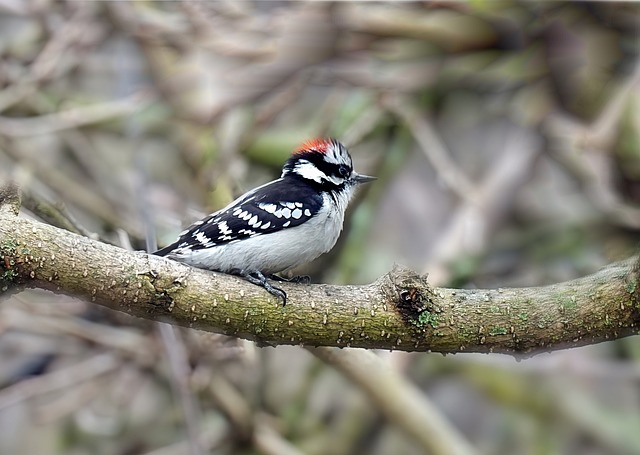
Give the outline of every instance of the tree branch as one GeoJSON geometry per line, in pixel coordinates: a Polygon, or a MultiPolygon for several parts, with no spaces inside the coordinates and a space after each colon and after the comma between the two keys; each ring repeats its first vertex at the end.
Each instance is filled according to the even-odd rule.
{"type": "Polygon", "coordinates": [[[471,455],[477,452],[448,421],[422,390],[409,382],[399,373],[381,361],[380,357],[369,351],[344,350],[320,347],[318,348],[307,348],[310,352],[345,375],[367,394],[369,398],[386,417],[409,435],[428,453],[435,455],[471,455]]]}
{"type": "Polygon", "coordinates": [[[424,277],[399,266],[372,284],[363,286],[303,285],[283,284],[289,298],[285,307],[262,289],[235,277],[193,268],[177,262],[139,252],[131,252],[86,238],[48,225],[16,216],[19,198],[15,185],[0,189],[0,296],[28,287],[42,288],[87,299],[98,304],[139,317],[250,339],[268,345],[293,344],[443,352],[489,352],[518,353],[572,347],[637,334],[640,314],[639,266],[635,258],[612,264],[590,276],[544,287],[484,290],[432,288],[424,277]]]}

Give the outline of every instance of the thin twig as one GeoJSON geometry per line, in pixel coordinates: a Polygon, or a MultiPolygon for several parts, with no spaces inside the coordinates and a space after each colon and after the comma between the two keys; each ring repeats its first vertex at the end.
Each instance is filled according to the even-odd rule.
{"type": "Polygon", "coordinates": [[[23,192],[23,206],[29,210],[35,215],[44,221],[55,226],[65,229],[71,232],[91,238],[95,240],[99,239],[97,234],[89,232],[87,229],[79,225],[63,204],[53,204],[37,196],[32,192],[23,192]]]}
{"type": "MultiPolygon", "coordinates": [[[[6,308],[3,314],[3,322],[6,326],[14,329],[25,330],[29,332],[48,335],[57,335],[62,334],[78,338],[112,350],[118,351],[124,355],[135,358],[140,364],[149,365],[154,363],[156,356],[155,350],[148,338],[133,331],[70,317],[61,317],[43,316],[14,309],[6,308]]],[[[20,299],[19,295],[14,297],[16,299],[20,299]]]]}
{"type": "Polygon", "coordinates": [[[62,58],[72,44],[77,44],[89,30],[94,32],[93,42],[97,42],[102,37],[102,33],[94,34],[99,27],[88,19],[90,9],[81,3],[75,3],[78,8],[71,18],[62,22],[60,26],[56,28],[54,34],[33,61],[27,74],[14,84],[0,92],[0,112],[1,112],[36,92],[43,81],[52,77],[56,71],[60,69],[61,63],[65,63],[64,72],[71,71],[78,63],[82,62],[81,55],[71,54],[71,58],[62,58]]]}
{"type": "Polygon", "coordinates": [[[24,380],[8,387],[0,391],[0,411],[8,407],[35,396],[58,391],[65,389],[74,385],[97,377],[115,370],[120,366],[120,361],[117,356],[111,353],[102,353],[77,363],[69,367],[59,369],[40,376],[24,380]]]}
{"type": "Polygon", "coordinates": [[[285,439],[275,430],[266,424],[256,425],[253,438],[253,443],[257,451],[265,455],[304,455],[304,453],[285,439]]]}
{"type": "Polygon", "coordinates": [[[144,109],[154,101],[155,97],[152,91],[147,89],[135,93],[120,100],[103,102],[87,106],[78,107],[50,114],[45,114],[40,116],[24,118],[16,118],[0,117],[0,134],[10,137],[26,137],[57,132],[67,129],[75,128],[130,115],[144,109]]]}
{"type": "Polygon", "coordinates": [[[444,228],[434,250],[422,270],[429,274],[429,281],[437,285],[447,283],[451,274],[450,263],[462,254],[477,256],[484,252],[499,223],[512,208],[518,190],[529,178],[534,169],[534,164],[542,151],[541,145],[530,141],[526,135],[518,135],[506,141],[505,150],[496,161],[496,165],[489,170],[477,188],[475,200],[465,202],[457,208],[444,228]]]}
{"type": "Polygon", "coordinates": [[[342,136],[342,140],[347,146],[352,147],[358,144],[374,130],[385,116],[385,112],[377,105],[372,105],[363,112],[348,128],[342,136]]]}
{"type": "Polygon", "coordinates": [[[471,203],[476,202],[476,187],[457,164],[451,159],[451,155],[431,124],[405,99],[399,95],[386,95],[381,98],[382,105],[397,116],[408,126],[412,134],[418,143],[421,149],[436,171],[438,176],[444,181],[448,188],[462,200],[471,203]]]}
{"type": "Polygon", "coordinates": [[[179,400],[183,411],[189,444],[189,450],[192,455],[199,455],[203,453],[198,436],[200,432],[201,412],[194,399],[189,384],[189,380],[191,373],[188,361],[188,355],[178,329],[168,324],[162,323],[158,323],[157,325],[169,363],[171,371],[171,384],[175,395],[179,400]]]}
{"type": "Polygon", "coordinates": [[[128,217],[122,216],[114,205],[99,194],[95,193],[91,187],[75,180],[71,179],[58,169],[47,165],[35,157],[22,153],[17,149],[8,137],[3,142],[0,137],[0,152],[3,152],[13,160],[32,170],[38,176],[39,180],[59,195],[61,199],[84,209],[101,220],[113,226],[119,226],[126,230],[132,237],[142,238],[141,229],[136,224],[128,221],[128,217]]]}

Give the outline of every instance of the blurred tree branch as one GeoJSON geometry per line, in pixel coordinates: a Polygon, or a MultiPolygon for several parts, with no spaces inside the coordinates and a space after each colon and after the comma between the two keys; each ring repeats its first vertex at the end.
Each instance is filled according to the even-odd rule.
{"type": "Polygon", "coordinates": [[[133,253],[44,224],[15,216],[19,198],[15,185],[7,185],[0,193],[0,294],[35,287],[72,295],[139,317],[251,339],[267,345],[294,344],[444,352],[490,352],[519,353],[577,346],[637,334],[640,311],[637,258],[615,263],[590,276],[546,287],[482,290],[434,288],[421,275],[398,267],[372,284],[364,286],[285,285],[290,304],[283,307],[261,289],[232,276],[205,271],[144,253],[133,253]]]}
{"type": "Polygon", "coordinates": [[[314,355],[341,372],[364,391],[389,420],[400,427],[429,453],[436,455],[471,455],[477,452],[466,439],[448,421],[422,391],[385,363],[380,357],[369,351],[343,350],[324,347],[307,348],[314,355]]]}

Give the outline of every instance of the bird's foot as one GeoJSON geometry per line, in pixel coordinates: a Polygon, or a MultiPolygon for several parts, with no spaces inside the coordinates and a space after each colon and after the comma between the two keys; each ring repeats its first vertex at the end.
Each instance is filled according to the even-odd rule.
{"type": "Polygon", "coordinates": [[[286,282],[300,284],[309,284],[310,282],[310,278],[308,275],[304,275],[296,276],[289,278],[282,277],[278,275],[273,274],[269,274],[271,275],[268,275],[269,279],[276,281],[282,282],[286,282]]]}
{"type": "Polygon", "coordinates": [[[251,283],[262,287],[268,292],[281,300],[282,298],[283,306],[286,305],[287,295],[285,291],[281,289],[270,284],[265,276],[259,271],[251,272],[241,271],[239,274],[245,279],[251,283]]]}

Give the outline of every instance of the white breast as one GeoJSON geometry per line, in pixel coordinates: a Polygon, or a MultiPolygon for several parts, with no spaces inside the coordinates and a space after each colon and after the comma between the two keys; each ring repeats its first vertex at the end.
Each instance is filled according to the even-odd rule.
{"type": "Polygon", "coordinates": [[[177,250],[169,254],[170,258],[190,264],[197,267],[224,272],[242,271],[260,271],[264,273],[277,273],[309,262],[333,248],[343,227],[345,209],[353,192],[349,189],[337,195],[335,201],[327,194],[323,194],[323,205],[319,212],[303,224],[272,233],[257,236],[215,247],[192,251],[177,250]]]}

